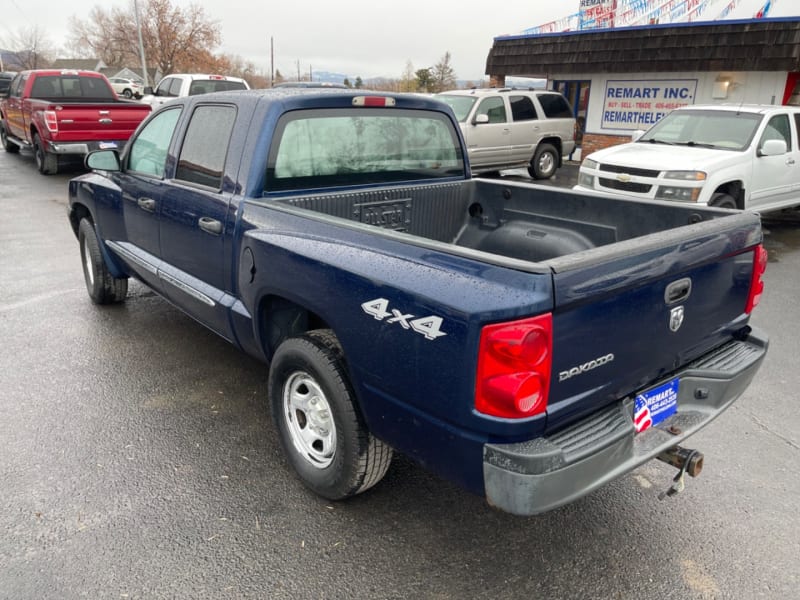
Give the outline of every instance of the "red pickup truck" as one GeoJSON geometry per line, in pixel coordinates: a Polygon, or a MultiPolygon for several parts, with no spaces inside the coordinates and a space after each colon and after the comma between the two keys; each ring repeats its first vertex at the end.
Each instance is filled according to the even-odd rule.
{"type": "Polygon", "coordinates": [[[7,92],[0,97],[0,139],[7,152],[16,153],[22,148],[32,149],[38,170],[44,175],[57,173],[60,160],[81,158],[91,150],[121,147],[151,110],[150,105],[119,99],[104,74],[91,71],[65,70],[31,70],[18,73],[7,92]]]}

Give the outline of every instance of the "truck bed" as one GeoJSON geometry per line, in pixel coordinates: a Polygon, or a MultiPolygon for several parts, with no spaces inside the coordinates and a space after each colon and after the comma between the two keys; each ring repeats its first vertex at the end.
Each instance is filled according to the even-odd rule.
{"type": "Polygon", "coordinates": [[[557,271],[590,259],[584,251],[673,229],[689,224],[705,222],[729,213],[701,206],[688,211],[686,206],[659,202],[645,203],[583,195],[571,191],[530,184],[475,179],[453,183],[359,190],[352,192],[278,198],[276,203],[410,235],[420,239],[458,247],[450,250],[462,254],[478,251],[483,261],[533,272],[542,271],[535,263],[550,261],[549,267],[557,271]]]}

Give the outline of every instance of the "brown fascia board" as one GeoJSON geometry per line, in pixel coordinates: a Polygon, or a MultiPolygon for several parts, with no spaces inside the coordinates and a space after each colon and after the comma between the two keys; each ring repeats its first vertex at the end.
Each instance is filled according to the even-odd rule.
{"type": "Polygon", "coordinates": [[[800,71],[800,18],[758,21],[714,23],[701,25],[622,29],[511,38],[497,38],[487,58],[486,74],[523,75],[533,73],[594,73],[628,71],[706,71],[729,70],[800,71]]]}

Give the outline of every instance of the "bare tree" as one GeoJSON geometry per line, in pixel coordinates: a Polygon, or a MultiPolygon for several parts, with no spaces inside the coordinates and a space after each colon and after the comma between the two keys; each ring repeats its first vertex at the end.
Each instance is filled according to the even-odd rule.
{"type": "Polygon", "coordinates": [[[417,92],[417,80],[412,62],[408,59],[399,84],[400,91],[405,92],[417,92]]]}
{"type": "Polygon", "coordinates": [[[441,92],[455,88],[457,84],[457,80],[455,72],[451,65],[451,56],[448,50],[443,56],[438,63],[435,64],[431,70],[431,81],[434,92],[441,92]]]}
{"type": "Polygon", "coordinates": [[[52,62],[55,52],[44,31],[39,25],[23,28],[16,33],[10,34],[2,40],[2,44],[16,56],[16,62],[13,66],[9,63],[8,67],[23,70],[47,67],[52,62]]]}
{"type": "MultiPolygon", "coordinates": [[[[209,20],[201,6],[193,3],[187,7],[173,6],[170,0],[145,0],[139,4],[143,43],[148,64],[159,68],[163,74],[184,71],[222,72],[231,67],[229,58],[215,56],[212,51],[222,42],[219,22],[209,20]]],[[[126,9],[94,7],[85,21],[73,17],[71,24],[73,33],[70,39],[71,47],[82,55],[92,54],[110,65],[139,64],[138,36],[133,4],[126,9]]]]}

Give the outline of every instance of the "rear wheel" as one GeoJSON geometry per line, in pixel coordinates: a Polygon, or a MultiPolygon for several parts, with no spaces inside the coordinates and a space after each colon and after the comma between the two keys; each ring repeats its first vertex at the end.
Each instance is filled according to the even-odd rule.
{"type": "Polygon", "coordinates": [[[0,140],[6,152],[14,154],[19,152],[19,146],[15,144],[8,139],[7,133],[4,125],[0,123],[0,140]]]}
{"type": "Polygon", "coordinates": [[[58,169],[58,158],[56,155],[46,151],[38,134],[34,134],[33,144],[34,146],[34,152],[37,168],[41,174],[47,175],[52,174],[56,174],[58,169]]]}
{"type": "Polygon", "coordinates": [[[715,193],[712,197],[709,204],[712,206],[717,207],[731,209],[737,209],[738,207],[735,199],[731,196],[725,193],[715,193]]]}
{"type": "Polygon", "coordinates": [[[116,278],[112,276],[107,267],[99,246],[99,242],[92,222],[84,217],[79,224],[78,236],[84,277],[88,293],[93,302],[100,305],[122,302],[126,298],[128,283],[127,278],[116,278]]]}
{"type": "Polygon", "coordinates": [[[528,171],[531,177],[535,179],[546,179],[550,178],[555,174],[559,161],[559,154],[555,147],[550,144],[543,143],[538,146],[531,161],[528,171]]]}
{"type": "Polygon", "coordinates": [[[268,387],[272,413],[284,449],[293,468],[305,485],[319,495],[332,500],[344,499],[369,489],[383,478],[391,461],[393,450],[370,434],[360,413],[345,367],[344,355],[338,340],[330,330],[315,330],[298,337],[288,339],[279,346],[271,362],[268,387]]]}
{"type": "Polygon", "coordinates": [[[133,94],[131,90],[129,89],[125,89],[123,92],[124,97],[128,99],[132,98],[133,94]]]}

